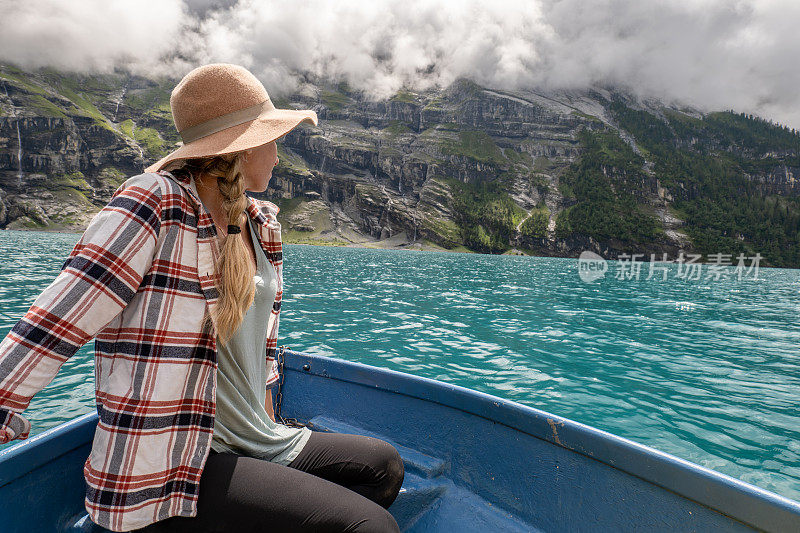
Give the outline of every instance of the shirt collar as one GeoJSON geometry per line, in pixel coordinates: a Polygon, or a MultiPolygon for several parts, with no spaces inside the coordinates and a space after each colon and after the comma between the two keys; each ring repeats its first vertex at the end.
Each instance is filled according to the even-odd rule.
{"type": "MultiPolygon", "coordinates": [[[[251,197],[247,196],[248,204],[245,211],[251,219],[259,225],[274,228],[277,224],[277,215],[279,208],[274,203],[264,200],[256,200],[251,197]]],[[[185,176],[184,174],[175,175],[170,172],[163,170],[158,170],[158,174],[169,177],[181,185],[187,192],[197,213],[207,215],[203,216],[198,217],[205,220],[210,226],[209,230],[216,235],[216,228],[210,215],[200,199],[194,178],[185,176]]]]}

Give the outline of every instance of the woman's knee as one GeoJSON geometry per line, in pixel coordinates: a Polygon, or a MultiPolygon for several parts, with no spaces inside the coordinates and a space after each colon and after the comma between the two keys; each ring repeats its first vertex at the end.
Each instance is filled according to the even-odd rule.
{"type": "Polygon", "coordinates": [[[396,448],[387,442],[376,438],[380,442],[379,451],[376,455],[377,466],[377,470],[384,472],[388,478],[402,482],[404,474],[404,464],[402,458],[396,448]]]}
{"type": "Polygon", "coordinates": [[[379,471],[383,474],[381,482],[382,490],[378,496],[379,502],[384,508],[388,508],[394,501],[402,485],[404,478],[404,464],[401,456],[394,446],[382,440],[381,451],[378,458],[379,462],[379,471]]]}
{"type": "Polygon", "coordinates": [[[389,478],[393,480],[399,489],[404,479],[404,462],[398,451],[393,447],[391,447],[392,452],[390,453],[387,461],[386,470],[389,478]]]}

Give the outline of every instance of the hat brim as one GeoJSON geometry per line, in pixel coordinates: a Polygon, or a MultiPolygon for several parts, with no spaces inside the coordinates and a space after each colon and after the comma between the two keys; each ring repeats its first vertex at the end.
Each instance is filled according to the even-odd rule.
{"type": "Polygon", "coordinates": [[[311,110],[273,109],[264,113],[251,121],[237,125],[198,139],[180,147],[145,169],[147,173],[155,172],[163,169],[172,163],[189,158],[208,157],[233,153],[263,145],[279,138],[286,134],[303,122],[307,122],[316,126],[318,122],[316,113],[311,110]]]}

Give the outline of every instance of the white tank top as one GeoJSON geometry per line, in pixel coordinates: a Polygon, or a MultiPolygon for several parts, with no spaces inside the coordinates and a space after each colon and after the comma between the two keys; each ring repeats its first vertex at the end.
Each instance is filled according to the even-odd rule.
{"type": "Polygon", "coordinates": [[[287,465],[297,456],[310,438],[312,431],[307,428],[294,428],[272,421],[265,410],[266,380],[270,370],[266,362],[266,341],[268,317],[273,305],[277,290],[277,279],[275,271],[258,245],[258,240],[253,220],[248,217],[248,226],[255,249],[257,261],[257,267],[254,281],[256,288],[254,301],[248,309],[242,323],[227,344],[222,344],[217,337],[217,359],[218,363],[214,431],[211,446],[214,451],[235,453],[263,459],[280,464],[287,465]]]}

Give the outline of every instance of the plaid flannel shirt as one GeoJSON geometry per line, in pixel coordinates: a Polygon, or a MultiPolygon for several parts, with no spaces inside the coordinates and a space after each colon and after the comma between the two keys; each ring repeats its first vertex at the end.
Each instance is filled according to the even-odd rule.
{"type": "MultiPolygon", "coordinates": [[[[218,300],[214,266],[219,253],[216,226],[188,181],[181,181],[166,171],[131,176],[116,190],[108,204],[94,217],[56,276],[0,344],[0,443],[29,437],[30,423],[22,414],[35,394],[52,381],[63,363],[94,337],[96,402],[99,418],[90,452],[83,469],[87,485],[85,505],[93,522],[113,531],[129,531],[172,516],[196,516],[200,476],[210,449],[215,413],[217,356],[215,326],[200,327],[206,308],[213,309],[218,300]]],[[[281,229],[276,217],[279,208],[273,203],[248,197],[247,215],[256,222],[260,246],[277,273],[278,289],[267,323],[266,359],[271,370],[265,386],[270,387],[279,377],[274,361],[283,288],[281,229]]]]}

